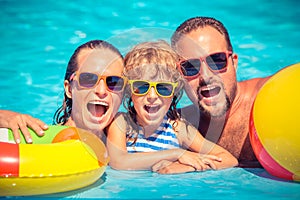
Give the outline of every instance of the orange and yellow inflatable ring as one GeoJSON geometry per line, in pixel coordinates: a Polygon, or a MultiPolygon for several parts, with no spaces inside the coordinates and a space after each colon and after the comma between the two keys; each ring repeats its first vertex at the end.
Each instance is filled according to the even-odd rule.
{"type": "Polygon", "coordinates": [[[50,126],[43,137],[36,136],[36,134],[31,134],[33,138],[33,144],[25,144],[23,138],[21,144],[12,143],[13,140],[11,131],[8,129],[0,129],[0,157],[0,196],[17,196],[36,195],[63,192],[81,188],[89,185],[97,181],[103,174],[108,162],[108,156],[104,143],[93,134],[78,128],[63,126],[50,126]]]}

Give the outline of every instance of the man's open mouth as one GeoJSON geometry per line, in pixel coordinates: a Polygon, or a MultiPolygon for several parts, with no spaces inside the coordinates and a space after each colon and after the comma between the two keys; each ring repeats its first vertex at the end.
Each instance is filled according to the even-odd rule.
{"type": "Polygon", "coordinates": [[[205,86],[207,87],[202,87],[200,90],[200,94],[204,97],[206,98],[213,97],[219,94],[219,93],[221,89],[221,87],[217,86],[205,86]]]}

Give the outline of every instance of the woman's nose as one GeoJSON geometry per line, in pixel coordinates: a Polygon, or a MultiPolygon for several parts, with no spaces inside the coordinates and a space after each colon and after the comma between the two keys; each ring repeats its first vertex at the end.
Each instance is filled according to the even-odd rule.
{"type": "Polygon", "coordinates": [[[96,88],[96,93],[98,93],[100,95],[106,95],[107,93],[107,89],[105,81],[102,79],[101,79],[97,85],[96,88]]]}

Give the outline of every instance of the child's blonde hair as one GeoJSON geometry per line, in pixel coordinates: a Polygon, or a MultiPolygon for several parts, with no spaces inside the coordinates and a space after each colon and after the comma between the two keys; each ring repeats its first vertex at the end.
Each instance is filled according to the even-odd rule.
{"type": "Polygon", "coordinates": [[[125,57],[125,61],[126,67],[124,70],[127,71],[137,66],[148,64],[157,64],[166,65],[170,67],[174,67],[175,68],[179,58],[176,52],[172,49],[168,43],[163,40],[158,40],[160,41],[152,42],[147,42],[141,43],[137,45],[129,52],[127,54],[125,57]]]}
{"type": "Polygon", "coordinates": [[[182,90],[184,81],[180,73],[176,68],[179,57],[177,53],[172,49],[168,43],[162,40],[152,42],[147,42],[141,43],[135,46],[132,50],[128,52],[124,59],[125,67],[123,72],[125,76],[129,79],[136,79],[138,80],[143,79],[147,79],[153,81],[163,81],[178,82],[178,85],[175,91],[174,95],[178,97],[181,90],[182,90]]]}

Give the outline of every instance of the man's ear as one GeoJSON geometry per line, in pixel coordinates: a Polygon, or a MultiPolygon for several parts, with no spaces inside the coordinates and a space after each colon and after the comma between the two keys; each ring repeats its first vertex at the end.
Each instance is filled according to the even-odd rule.
{"type": "Polygon", "coordinates": [[[66,81],[65,79],[64,84],[65,93],[68,98],[72,98],[72,90],[70,82],[67,80],[66,81]]]}
{"type": "Polygon", "coordinates": [[[237,70],[238,64],[238,55],[235,53],[233,53],[232,56],[233,65],[236,70],[237,70]]]}

